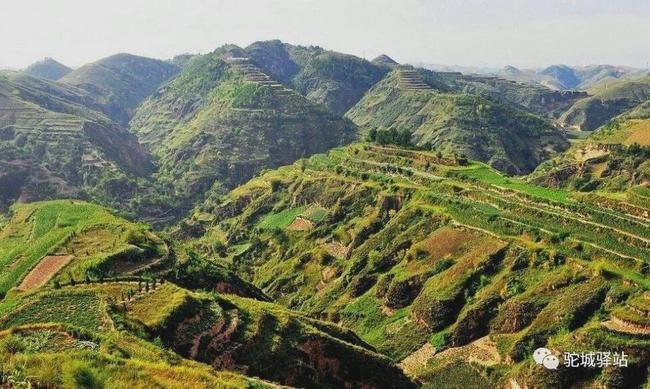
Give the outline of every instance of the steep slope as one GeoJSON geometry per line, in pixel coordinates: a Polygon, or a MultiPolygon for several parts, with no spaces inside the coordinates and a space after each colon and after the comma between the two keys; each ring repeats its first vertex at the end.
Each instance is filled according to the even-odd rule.
{"type": "Polygon", "coordinates": [[[324,151],[335,146],[351,142],[356,136],[356,128],[351,122],[339,118],[325,108],[310,101],[266,75],[248,59],[240,57],[241,51],[235,48],[224,48],[194,60],[173,80],[142,104],[131,124],[131,129],[150,149],[159,160],[158,179],[176,190],[176,196],[184,201],[181,207],[190,206],[210,191],[218,194],[244,182],[265,168],[289,164],[301,157],[324,151]]]}
{"type": "Polygon", "coordinates": [[[251,57],[258,65],[274,78],[288,85],[311,100],[325,105],[338,114],[342,115],[358,101],[370,87],[379,81],[389,70],[389,64],[372,62],[350,55],[335,52],[312,46],[308,47],[291,45],[277,41],[254,42],[244,49],[247,55],[251,57]]]}
{"type": "Polygon", "coordinates": [[[483,382],[484,387],[505,387],[514,382],[521,387],[570,387],[576,384],[591,386],[613,373],[608,369],[593,369],[577,376],[574,369],[547,370],[532,365],[532,352],[538,347],[548,347],[557,352],[597,349],[628,354],[630,363],[622,377],[618,368],[612,368],[626,388],[647,381],[648,341],[643,334],[649,327],[642,314],[632,314],[637,303],[645,313],[649,306],[642,296],[650,285],[646,278],[650,236],[646,220],[638,217],[649,208],[635,208],[614,200],[602,204],[598,198],[574,197],[570,192],[534,186],[515,178],[507,178],[481,163],[457,164],[451,156],[373,145],[352,145],[264,174],[207,207],[187,223],[206,230],[205,237],[192,242],[197,251],[219,256],[281,304],[316,317],[331,319],[357,332],[362,339],[401,363],[404,369],[431,387],[457,387],[459,383],[483,382]]]}
{"type": "Polygon", "coordinates": [[[584,131],[592,131],[604,124],[616,116],[646,101],[650,98],[650,77],[638,78],[640,79],[618,81],[613,83],[609,83],[588,90],[590,97],[581,100],[577,102],[561,116],[560,121],[566,126],[584,131]]]}
{"type": "Polygon", "coordinates": [[[171,63],[153,59],[127,54],[117,54],[83,66],[66,75],[60,81],[83,89],[90,93],[101,104],[103,112],[118,123],[126,126],[139,103],[156,90],[162,83],[178,73],[179,67],[171,63]]]}
{"type": "MultiPolygon", "coordinates": [[[[49,331],[39,343],[25,347],[17,346],[11,351],[15,358],[26,354],[35,360],[47,357],[48,350],[65,355],[62,361],[79,360],[84,364],[95,362],[90,375],[105,379],[155,381],[162,378],[167,387],[172,382],[183,387],[214,388],[217,382],[233,380],[230,387],[266,387],[259,378],[245,378],[242,374],[259,377],[295,387],[318,388],[362,387],[369,388],[415,388],[414,384],[386,358],[372,351],[352,333],[332,324],[312,319],[272,304],[231,296],[189,292],[169,282],[158,283],[148,282],[107,282],[65,286],[56,289],[15,297],[9,315],[6,302],[1,306],[0,327],[4,330],[0,335],[28,338],[13,340],[25,344],[35,331],[49,331]],[[139,364],[144,371],[134,377],[114,371],[106,378],[97,373],[110,369],[104,359],[108,353],[115,354],[130,372],[139,364]],[[182,381],[183,377],[197,379],[195,385],[182,381]],[[75,347],[86,353],[73,353],[75,347]],[[194,363],[190,358],[203,363],[194,363]]],[[[38,376],[48,373],[44,365],[29,366],[38,376]]],[[[57,376],[48,375],[47,380],[56,380],[57,376]]]]}
{"type": "Polygon", "coordinates": [[[72,71],[72,69],[60,63],[52,58],[48,57],[27,67],[23,72],[31,76],[43,78],[53,80],[58,80],[72,71]]]}
{"type": "Polygon", "coordinates": [[[393,129],[399,132],[407,131],[410,135],[412,144],[422,147],[435,148],[445,152],[463,153],[473,159],[484,161],[497,168],[512,174],[520,174],[530,172],[542,161],[567,148],[568,143],[559,131],[540,118],[517,108],[486,99],[479,96],[462,93],[448,93],[435,91],[415,69],[401,68],[394,71],[367,93],[361,101],[345,115],[366,131],[374,130],[379,131],[393,129]]]}
{"type": "Polygon", "coordinates": [[[75,196],[90,196],[94,198],[115,201],[128,195],[131,187],[127,182],[136,177],[146,175],[150,169],[149,157],[134,136],[119,127],[105,116],[91,109],[100,105],[83,90],[14,72],[3,72],[0,76],[0,207],[4,207],[17,199],[26,200],[56,198],[75,196]]]}

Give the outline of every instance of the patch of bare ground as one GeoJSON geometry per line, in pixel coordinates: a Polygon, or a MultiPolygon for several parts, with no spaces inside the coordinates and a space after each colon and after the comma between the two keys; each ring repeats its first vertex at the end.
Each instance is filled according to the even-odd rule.
{"type": "Polygon", "coordinates": [[[436,348],[434,346],[427,342],[422,347],[405,358],[397,365],[409,376],[414,376],[417,371],[421,368],[426,365],[429,360],[434,356],[436,352],[436,348]]]}
{"type": "Polygon", "coordinates": [[[431,360],[441,360],[451,358],[460,358],[468,362],[473,362],[488,366],[501,363],[501,358],[496,347],[496,343],[491,340],[489,336],[485,336],[463,346],[449,348],[437,353],[435,347],[428,343],[424,345],[419,349],[402,360],[399,365],[407,375],[415,375],[418,370],[425,366],[431,360]]]}
{"type": "Polygon", "coordinates": [[[44,257],[28,274],[23,280],[18,289],[24,291],[33,290],[47,283],[51,278],[71,261],[75,257],[72,255],[53,255],[44,257]]]}
{"type": "Polygon", "coordinates": [[[314,228],[314,224],[312,222],[305,218],[299,216],[294,219],[294,220],[287,228],[288,230],[295,231],[309,231],[313,229],[314,228]]]}
{"type": "Polygon", "coordinates": [[[322,246],[329,254],[339,259],[344,259],[347,257],[349,249],[341,243],[337,241],[325,243],[322,246]]]}

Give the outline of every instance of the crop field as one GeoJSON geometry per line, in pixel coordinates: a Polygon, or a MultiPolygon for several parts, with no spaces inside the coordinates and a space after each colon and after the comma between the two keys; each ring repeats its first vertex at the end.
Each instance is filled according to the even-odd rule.
{"type": "MultiPolygon", "coordinates": [[[[359,144],[315,156],[297,165],[273,171],[232,192],[229,202],[236,204],[240,195],[252,204],[242,211],[245,218],[230,214],[221,220],[218,208],[214,213],[224,234],[237,237],[228,245],[229,259],[237,271],[281,304],[320,317],[336,320],[355,331],[362,339],[398,362],[428,343],[438,350],[462,346],[483,336],[495,333],[501,360],[522,361],[535,345],[565,341],[566,331],[597,331],[602,342],[619,342],[620,327],[609,324],[618,320],[629,327],[637,326],[631,336],[642,334],[637,327],[647,325],[627,310],[604,303],[611,293],[639,293],[650,288],[644,272],[650,256],[650,221],[644,216],[650,209],[627,203],[616,197],[579,196],[569,191],[546,188],[500,174],[482,163],[455,164],[452,159],[418,152],[359,144]],[[295,232],[288,224],[314,207],[328,210],[322,220],[313,219],[309,234],[295,232]],[[250,240],[250,229],[261,225],[276,228],[250,240]],[[264,187],[265,180],[278,183],[272,195],[264,187]],[[300,207],[287,207],[288,199],[300,199],[300,207]],[[247,249],[233,256],[231,252],[245,245],[247,249]],[[300,176],[301,185],[288,184],[300,176]]],[[[451,370],[424,364],[417,371],[418,377],[453,382],[459,378],[489,386],[493,377],[483,369],[468,365],[451,370]]]]}
{"type": "Polygon", "coordinates": [[[10,315],[5,318],[1,324],[3,328],[34,323],[55,323],[68,324],[95,331],[102,327],[104,320],[100,298],[94,293],[86,291],[60,290],[29,298],[10,315]]]}
{"type": "Polygon", "coordinates": [[[18,286],[26,275],[46,257],[65,257],[69,262],[50,267],[47,263],[35,270],[39,275],[38,283],[44,283],[67,266],[66,274],[70,274],[78,280],[82,280],[88,269],[100,269],[105,261],[118,253],[131,250],[135,247],[131,242],[151,249],[149,256],[157,256],[156,251],[162,251],[162,242],[152,234],[148,234],[144,227],[127,222],[109,213],[102,207],[78,201],[62,200],[39,203],[21,204],[14,206],[11,223],[0,231],[0,265],[3,269],[0,279],[0,294],[4,295],[12,288],[18,286]]]}

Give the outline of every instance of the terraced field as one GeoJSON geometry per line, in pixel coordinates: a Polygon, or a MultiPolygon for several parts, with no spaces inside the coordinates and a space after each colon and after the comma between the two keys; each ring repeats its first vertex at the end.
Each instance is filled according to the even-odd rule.
{"type": "MultiPolygon", "coordinates": [[[[608,198],[537,186],[517,178],[507,177],[479,162],[460,163],[441,154],[362,144],[328,152],[270,172],[237,189],[194,222],[207,230],[206,238],[193,241],[196,250],[210,255],[213,239],[220,236],[225,249],[220,255],[244,278],[248,279],[281,304],[317,317],[330,319],[356,331],[364,340],[396,361],[409,360],[409,372],[428,383],[447,373],[442,367],[456,360],[469,364],[464,346],[489,334],[499,354],[497,367],[509,362],[522,365],[494,375],[481,367],[461,368],[454,374],[478,374],[475,380],[495,383],[513,380],[521,384],[540,384],[540,376],[524,368],[534,348],[557,343],[564,349],[586,347],[581,341],[567,342],[571,334],[587,333],[604,348],[618,349],[623,346],[635,356],[634,371],[644,371],[650,362],[643,352],[645,330],[621,331],[621,316],[627,317],[626,328],[645,324],[624,313],[650,285],[646,277],[650,250],[649,209],[608,198]],[[306,209],[317,205],[327,213],[309,229],[289,229],[306,209]]],[[[556,380],[571,380],[571,372],[561,369],[544,379],[547,385],[556,380]]]]}
{"type": "Polygon", "coordinates": [[[62,282],[69,282],[73,279],[80,281],[87,277],[106,276],[125,273],[123,267],[127,264],[133,265],[133,269],[146,266],[164,255],[167,250],[164,242],[144,226],[130,223],[111,214],[102,207],[78,201],[61,200],[55,201],[16,205],[12,209],[12,217],[9,221],[9,226],[0,230],[0,266],[4,267],[0,281],[0,292],[3,296],[11,289],[18,286],[24,290],[42,286],[54,278],[62,282]],[[54,258],[65,258],[64,262],[48,265],[54,258]]]}

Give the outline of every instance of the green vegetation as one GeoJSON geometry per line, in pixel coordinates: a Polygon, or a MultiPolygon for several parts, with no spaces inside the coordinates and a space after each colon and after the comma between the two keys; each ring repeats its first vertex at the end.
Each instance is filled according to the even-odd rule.
{"type": "Polygon", "coordinates": [[[404,146],[410,144],[426,149],[435,149],[447,154],[456,153],[465,155],[472,159],[483,161],[500,170],[513,174],[529,173],[542,161],[566,149],[568,145],[561,132],[539,117],[507,104],[501,103],[476,95],[455,92],[447,86],[435,84],[441,80],[427,80],[426,74],[419,75],[421,84],[427,81],[439,90],[414,89],[410,91],[403,82],[412,82],[412,75],[405,81],[402,69],[396,69],[375,86],[345,115],[367,133],[370,138],[384,144],[390,143],[404,146]]]}
{"type": "Polygon", "coordinates": [[[161,88],[159,92],[141,105],[131,123],[131,128],[159,160],[160,168],[155,177],[163,186],[174,189],[170,194],[175,204],[168,211],[179,216],[205,198],[221,195],[255,175],[265,168],[282,166],[318,152],[353,141],[356,137],[356,129],[350,122],[339,118],[324,107],[313,102],[273,80],[252,62],[227,61],[228,55],[245,56],[236,48],[227,46],[201,57],[195,58],[179,75],[161,88]],[[178,112],[177,106],[190,107],[187,112],[178,112]]]}
{"type": "MultiPolygon", "coordinates": [[[[604,204],[567,190],[541,187],[519,178],[506,177],[483,163],[471,161],[462,162],[448,154],[365,144],[358,144],[313,157],[262,175],[214,203],[209,202],[186,224],[207,229],[205,237],[189,242],[199,255],[209,255],[209,236],[221,237],[223,258],[239,276],[253,283],[274,301],[313,316],[331,319],[354,331],[366,342],[396,361],[409,360],[409,372],[431,386],[457,379],[497,386],[515,377],[518,383],[552,384],[552,379],[525,369],[535,347],[561,342],[566,336],[596,327],[612,336],[619,336],[606,322],[615,315],[645,325],[621,308],[621,293],[640,293],[648,287],[644,275],[649,235],[646,224],[629,207],[610,197],[604,204]],[[467,363],[475,347],[489,347],[489,339],[495,339],[496,346],[487,354],[515,360],[514,367],[495,361],[496,369],[467,363]],[[306,233],[290,228],[292,221],[315,205],[329,212],[306,233]],[[430,342],[445,355],[444,361],[427,363],[426,344],[430,342]],[[456,358],[465,362],[452,369],[448,363],[456,358]]],[[[638,354],[634,369],[644,370],[649,362],[638,354]]],[[[589,347],[579,337],[563,349],[589,347]]],[[[640,352],[635,334],[630,341],[618,340],[640,352]]],[[[614,350],[621,346],[607,339],[602,346],[614,350]]]]}
{"type": "Polygon", "coordinates": [[[72,69],[62,64],[51,58],[46,58],[41,61],[32,64],[25,69],[24,72],[32,76],[37,77],[53,80],[57,80],[61,78],[72,71],[72,69]]]}
{"type": "Polygon", "coordinates": [[[595,87],[589,90],[590,97],[578,101],[568,110],[562,115],[560,119],[566,126],[579,128],[584,131],[593,131],[616,116],[646,101],[650,95],[650,77],[628,80],[622,80],[603,84],[595,87]]]}
{"type": "MultiPolygon", "coordinates": [[[[12,217],[7,225],[0,232],[0,265],[5,268],[0,279],[0,292],[3,296],[11,289],[19,285],[21,280],[47,255],[72,256],[71,260],[63,270],[50,274],[46,281],[53,277],[63,282],[70,282],[73,278],[80,283],[88,274],[95,278],[114,275],[124,268],[135,270],[139,266],[145,266],[153,260],[163,255],[165,249],[164,243],[144,226],[130,223],[115,216],[99,206],[72,200],[49,201],[12,206],[12,217]]],[[[25,289],[32,288],[26,284],[25,289]]]]}
{"type": "Polygon", "coordinates": [[[133,136],[99,112],[100,104],[90,95],[77,88],[13,72],[2,72],[0,76],[0,102],[3,108],[0,118],[0,210],[4,211],[14,201],[19,198],[31,201],[73,197],[91,198],[103,204],[120,205],[133,195],[139,180],[151,170],[150,159],[133,136]]]}
{"type": "Polygon", "coordinates": [[[127,125],[131,117],[133,111],[141,101],[156,90],[162,83],[176,74],[180,70],[177,66],[163,61],[127,54],[116,54],[85,65],[69,73],[60,79],[61,82],[79,87],[88,91],[101,104],[101,111],[121,125],[127,125]]]}

